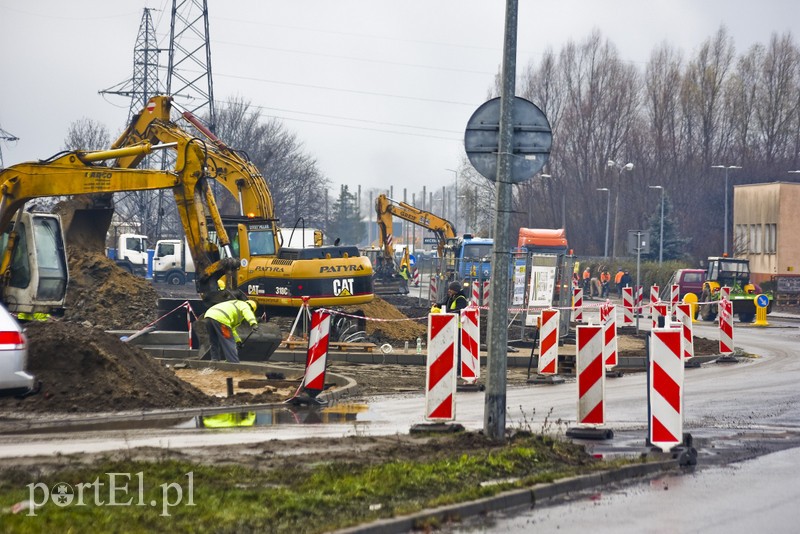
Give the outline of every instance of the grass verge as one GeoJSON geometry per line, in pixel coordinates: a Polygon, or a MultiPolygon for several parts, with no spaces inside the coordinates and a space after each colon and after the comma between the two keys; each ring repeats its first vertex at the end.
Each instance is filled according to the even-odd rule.
{"type": "Polygon", "coordinates": [[[3,532],[166,532],[271,532],[316,533],[417,511],[422,509],[494,495],[503,491],[612,467],[614,465],[591,458],[577,445],[550,437],[521,432],[500,446],[473,432],[442,436],[400,437],[394,446],[353,454],[353,458],[293,455],[280,462],[247,460],[250,464],[216,465],[179,459],[129,460],[106,460],[92,464],[61,467],[45,474],[18,468],[4,470],[0,479],[0,510],[27,499],[41,505],[33,509],[0,515],[3,532]]]}

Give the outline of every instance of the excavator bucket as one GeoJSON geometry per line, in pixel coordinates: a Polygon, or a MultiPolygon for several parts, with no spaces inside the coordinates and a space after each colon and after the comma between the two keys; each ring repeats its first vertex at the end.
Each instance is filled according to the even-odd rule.
{"type": "Polygon", "coordinates": [[[67,246],[105,254],[106,237],[114,211],[110,195],[95,195],[93,196],[79,196],[60,203],[54,207],[54,211],[61,216],[67,246]]]}

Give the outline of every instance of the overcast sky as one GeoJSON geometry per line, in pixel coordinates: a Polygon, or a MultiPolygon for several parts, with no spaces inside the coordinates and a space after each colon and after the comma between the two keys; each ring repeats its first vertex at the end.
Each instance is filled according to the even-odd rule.
{"type": "MultiPolygon", "coordinates": [[[[209,0],[212,65],[215,97],[219,101],[238,96],[261,108],[264,115],[282,118],[335,185],[394,188],[397,199],[405,186],[411,191],[450,184],[463,154],[463,132],[471,113],[486,100],[502,57],[505,1],[499,0],[226,0],[209,0]]],[[[5,165],[49,157],[61,149],[70,123],[84,117],[104,123],[114,138],[126,124],[129,100],[97,93],[131,77],[134,46],[144,7],[155,8],[153,16],[161,46],[168,46],[170,1],[156,0],[151,2],[108,0],[0,0],[0,128],[20,138],[19,142],[0,142],[5,165]]],[[[570,39],[581,43],[595,27],[618,47],[621,57],[644,68],[653,47],[665,40],[682,50],[686,58],[724,23],[735,40],[737,55],[755,43],[767,43],[772,32],[787,32],[800,21],[800,0],[563,0],[559,2],[519,0],[518,73],[548,47],[557,50],[570,39]]]]}

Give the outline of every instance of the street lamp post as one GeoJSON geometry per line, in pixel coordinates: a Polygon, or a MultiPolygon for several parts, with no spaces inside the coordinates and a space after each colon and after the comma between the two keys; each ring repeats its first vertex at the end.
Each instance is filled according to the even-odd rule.
{"type": "Polygon", "coordinates": [[[634,164],[630,162],[624,165],[609,159],[606,164],[610,168],[616,168],[618,171],[618,176],[617,185],[615,193],[615,215],[613,232],[612,243],[612,258],[616,258],[616,238],[618,231],[618,205],[621,174],[625,171],[631,172],[634,168],[634,164]]]}
{"type": "MultiPolygon", "coordinates": [[[[566,230],[566,194],[564,183],[563,181],[560,182],[561,194],[561,213],[562,223],[561,227],[566,230]]],[[[541,174],[540,176],[545,179],[551,179],[554,177],[549,174],[541,174]]]]}
{"type": "Polygon", "coordinates": [[[728,211],[729,213],[728,204],[728,171],[731,169],[735,170],[743,168],[740,166],[736,166],[712,165],[712,168],[725,169],[725,177],[724,212],[724,223],[723,227],[724,233],[724,247],[723,251],[726,256],[728,253],[728,211]]]}
{"type": "Polygon", "coordinates": [[[663,245],[664,233],[663,235],[664,227],[664,188],[659,185],[657,186],[647,186],[651,189],[657,189],[661,190],[661,203],[660,226],[659,255],[659,265],[661,265],[663,260],[663,245]]]}
{"type": "Polygon", "coordinates": [[[453,169],[444,169],[454,173],[455,187],[454,215],[454,220],[453,222],[456,228],[456,231],[458,231],[458,214],[459,216],[458,207],[458,172],[453,169]]]}
{"type": "Polygon", "coordinates": [[[604,254],[604,258],[608,258],[609,232],[610,208],[610,188],[597,188],[597,191],[603,191],[607,193],[607,211],[606,215],[605,236],[604,254]]]}

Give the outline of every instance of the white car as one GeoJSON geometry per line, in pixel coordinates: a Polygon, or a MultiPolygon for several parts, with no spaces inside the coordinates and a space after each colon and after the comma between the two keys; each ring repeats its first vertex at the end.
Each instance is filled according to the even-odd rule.
{"type": "Polygon", "coordinates": [[[22,329],[15,319],[4,307],[0,305],[0,396],[19,395],[24,395],[33,391],[34,385],[34,377],[25,371],[28,355],[28,344],[27,339],[22,329]]]}

